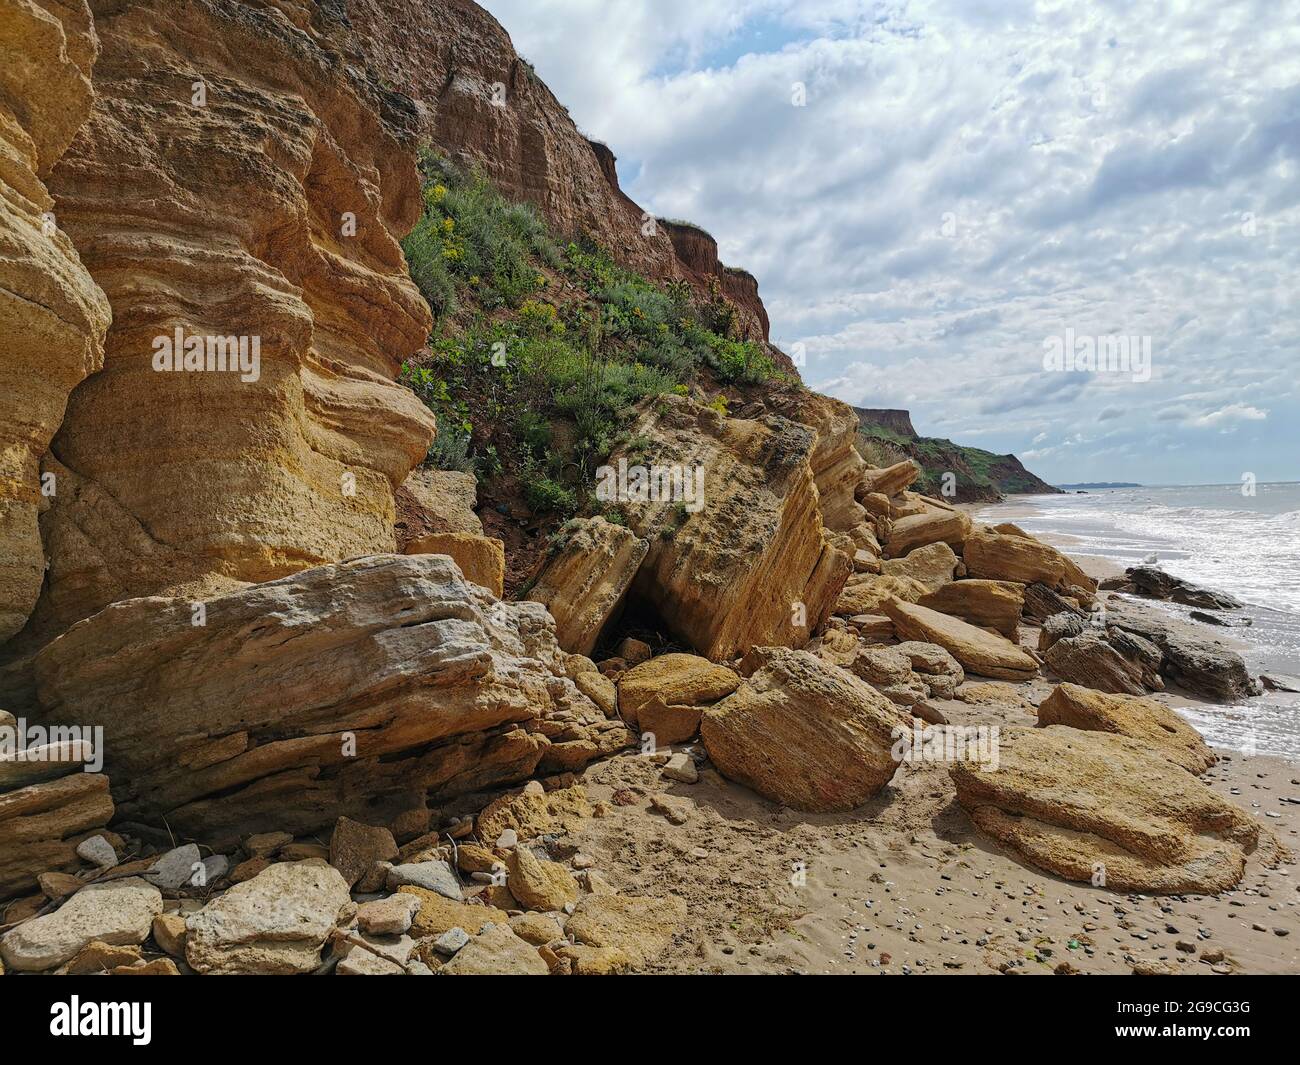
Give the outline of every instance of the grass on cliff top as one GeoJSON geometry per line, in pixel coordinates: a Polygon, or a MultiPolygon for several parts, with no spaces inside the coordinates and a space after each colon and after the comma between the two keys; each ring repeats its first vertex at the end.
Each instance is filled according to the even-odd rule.
{"type": "Polygon", "coordinates": [[[618,265],[609,254],[589,240],[557,241],[531,207],[509,202],[481,175],[462,171],[445,159],[427,152],[422,157],[424,214],[403,245],[411,274],[439,321],[427,355],[403,367],[403,379],[437,415],[438,435],[425,462],[438,468],[475,471],[481,484],[499,482],[505,495],[515,489],[533,511],[568,516],[590,507],[595,470],[626,433],[632,405],[649,396],[706,392],[711,384],[759,385],[779,375],[762,345],[737,338],[737,308],[715,286],[702,298],[682,281],[660,286],[618,265]]]}

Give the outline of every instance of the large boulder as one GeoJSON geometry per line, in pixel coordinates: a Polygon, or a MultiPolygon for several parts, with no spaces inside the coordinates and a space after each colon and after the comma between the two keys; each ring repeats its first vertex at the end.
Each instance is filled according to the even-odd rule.
{"type": "Polygon", "coordinates": [[[76,846],[102,829],[114,815],[109,779],[104,774],[75,772],[58,779],[40,782],[0,794],[0,899],[36,888],[37,876],[47,871],[76,868],[80,864],[76,852],[76,846]]]}
{"type": "Polygon", "coordinates": [[[36,604],[46,570],[37,517],[52,485],[42,483],[39,464],[63,418],[69,394],[79,382],[102,366],[104,337],[111,319],[108,301],[83,264],[44,183],[90,112],[94,97],[90,76],[100,48],[86,0],[0,0],[0,335],[5,339],[0,361],[0,644],[20,630],[36,604]]]}
{"type": "Polygon", "coordinates": [[[1038,725],[1042,726],[1061,725],[1087,731],[1103,732],[1126,736],[1149,744],[1167,758],[1191,772],[1199,774],[1215,764],[1218,758],[1206,744],[1200,734],[1171,709],[1152,699],[1109,694],[1065,682],[1057,686],[1037,708],[1038,725]]]}
{"type": "Polygon", "coordinates": [[[684,742],[697,733],[704,709],[734,692],[741,682],[741,677],[730,669],[694,655],[673,653],[653,658],[633,668],[621,676],[618,683],[620,713],[628,724],[644,733],[653,733],[657,744],[667,745],[684,742]]]}
{"type": "Polygon", "coordinates": [[[896,633],[904,639],[936,644],[944,648],[969,672],[996,679],[1011,680],[1026,680],[1038,674],[1038,663],[1027,651],[1003,637],[927,607],[890,598],[882,606],[882,611],[893,620],[896,633]]]}
{"type": "Polygon", "coordinates": [[[1124,603],[1119,609],[1109,609],[1107,616],[1111,632],[1119,631],[1136,637],[1158,648],[1161,653],[1160,672],[1165,679],[1193,693],[1224,702],[1234,702],[1259,693],[1261,689],[1257,681],[1251,677],[1241,656],[1218,640],[1194,632],[1135,604],[1124,603]]]}
{"type": "Polygon", "coordinates": [[[800,810],[824,811],[853,809],[872,797],[891,779],[898,766],[891,754],[894,728],[910,729],[911,719],[861,679],[804,651],[767,647],[761,651],[763,664],[731,695],[704,713],[700,732],[709,757],[724,776],[748,786],[768,798],[800,810]]]}
{"type": "Polygon", "coordinates": [[[21,924],[0,938],[0,956],[6,966],[16,971],[43,972],[63,964],[94,940],[111,945],[140,944],[150,935],[154,918],[163,912],[162,895],[155,887],[137,876],[84,886],[57,910],[21,924]]]}
{"type": "Polygon", "coordinates": [[[525,598],[545,605],[555,619],[558,643],[566,652],[587,655],[592,652],[605,626],[621,609],[633,579],[650,546],[625,527],[613,524],[600,517],[571,520],[560,530],[544,567],[525,598]]]}
{"type": "Polygon", "coordinates": [[[1160,894],[1215,893],[1235,887],[1243,875],[1246,856],[1260,847],[1270,860],[1280,855],[1279,847],[1254,818],[1219,795],[1146,743],[1123,736],[1055,727],[1002,729],[997,761],[954,763],[950,768],[959,801],[977,828],[1036,866],[1061,877],[1118,890],[1160,894]]]}
{"type": "Polygon", "coordinates": [[[690,501],[659,490],[621,504],[629,528],[650,545],[633,583],[632,594],[656,610],[675,635],[700,654],[714,661],[731,659],[755,644],[803,645],[829,615],[853,566],[849,558],[826,542],[810,459],[818,441],[814,429],[773,414],[758,420],[730,418],[681,396],[667,395],[643,402],[627,435],[633,443],[609,457],[610,470],[638,466],[678,473],[683,484],[703,470],[702,498],[690,501]]]}
{"type": "Polygon", "coordinates": [[[173,830],[217,846],[255,831],[285,830],[301,835],[329,826],[342,814],[364,821],[389,820],[423,801],[523,779],[554,757],[582,764],[631,742],[631,734],[578,691],[564,669],[550,616],[538,603],[500,603],[485,589],[465,581],[449,557],[440,555],[363,557],[220,596],[202,604],[176,598],[137,599],[115,604],[42,649],[35,662],[39,695],[52,720],[98,721],[110,738],[106,757],[121,815],[146,820],[164,815],[173,830]]]}
{"type": "Polygon", "coordinates": [[[976,579],[968,579],[948,582],[917,601],[919,605],[960,618],[978,627],[994,629],[1012,641],[1017,639],[1019,622],[1024,603],[1023,586],[1012,582],[976,579]]]}
{"type": "Polygon", "coordinates": [[[1146,641],[1123,634],[1116,640],[1110,639],[1104,631],[1085,629],[1077,635],[1061,637],[1053,641],[1044,654],[1045,664],[1062,680],[1108,693],[1139,695],[1164,688],[1159,671],[1161,654],[1159,650],[1146,641]]]}
{"type": "Polygon", "coordinates": [[[504,544],[502,540],[473,533],[433,533],[407,542],[405,554],[445,554],[453,559],[465,579],[486,588],[499,598],[504,594],[505,560],[504,544]]]}
{"type": "Polygon", "coordinates": [[[1030,537],[1000,533],[987,529],[977,529],[967,538],[963,548],[963,558],[969,577],[1024,583],[1038,582],[1052,589],[1060,589],[1065,575],[1065,564],[1063,555],[1054,548],[1030,537]]]}
{"type": "Polygon", "coordinates": [[[257,974],[282,975],[310,972],[320,964],[322,947],[337,927],[349,921],[356,911],[346,882],[335,868],[315,860],[274,864],[250,880],[237,885],[186,919],[185,953],[188,964],[201,975],[257,974]]]}

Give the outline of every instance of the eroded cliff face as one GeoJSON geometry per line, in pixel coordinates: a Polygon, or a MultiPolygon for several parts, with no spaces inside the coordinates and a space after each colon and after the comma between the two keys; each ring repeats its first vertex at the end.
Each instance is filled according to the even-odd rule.
{"type": "Polygon", "coordinates": [[[515,49],[506,31],[488,12],[470,0],[348,0],[347,17],[356,31],[352,40],[378,79],[414,100],[421,134],[437,147],[461,161],[479,167],[508,198],[535,204],[561,235],[589,234],[624,264],[653,279],[684,279],[705,292],[711,278],[737,306],[743,336],[767,340],[768,321],[753,275],[724,268],[718,260],[716,242],[702,234],[710,248],[699,252],[679,243],[672,224],[651,217],[619,188],[614,152],[602,143],[590,141],[579,131],[568,112],[515,49]]]}
{"type": "Polygon", "coordinates": [[[425,452],[435,430],[431,414],[394,380],[403,359],[424,345],[431,314],[408,277],[398,240],[419,214],[410,111],[359,75],[334,46],[333,36],[348,29],[322,6],[290,2],[257,6],[225,0],[96,4],[95,23],[102,49],[94,74],[96,100],[90,117],[49,178],[62,224],[113,307],[102,369],[74,392],[47,466],[59,488],[43,524],[49,558],[49,589],[35,623],[41,641],[118,599],[268,580],[314,565],[393,547],[394,491],[425,452]],[[166,370],[160,337],[180,347],[198,337],[204,369],[166,370]],[[242,365],[218,369],[226,339],[244,353],[242,365]]]}
{"type": "Polygon", "coordinates": [[[39,463],[61,421],[70,390],[101,365],[103,339],[111,317],[107,300],[87,272],[71,240],[62,229],[44,180],[90,112],[93,95],[90,78],[99,44],[85,1],[0,0],[0,335],[4,348],[0,361],[0,643],[21,629],[37,600],[45,569],[37,518],[42,498],[39,463]]]}

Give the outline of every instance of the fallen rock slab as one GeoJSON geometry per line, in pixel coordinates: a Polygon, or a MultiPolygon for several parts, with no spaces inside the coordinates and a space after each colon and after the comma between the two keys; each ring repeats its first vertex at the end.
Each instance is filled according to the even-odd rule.
{"type": "Polygon", "coordinates": [[[449,556],[456,564],[465,579],[486,588],[499,599],[504,593],[505,559],[504,542],[500,539],[462,532],[447,532],[426,535],[408,542],[405,549],[405,554],[440,554],[449,556]]]}
{"type": "Polygon", "coordinates": [[[700,733],[710,758],[722,775],[746,785],[770,799],[804,810],[847,810],[863,804],[890,780],[898,766],[891,754],[893,728],[910,728],[910,718],[864,681],[805,652],[782,648],[762,648],[764,663],[734,693],[704,713],[700,733]]]}
{"type": "Polygon", "coordinates": [[[949,767],[959,802],[977,828],[1033,864],[1060,877],[1120,890],[1158,894],[1215,893],[1233,888],[1243,876],[1246,856],[1262,847],[1265,858],[1273,861],[1283,852],[1251,816],[1226,800],[1149,745],[1127,737],[1058,726],[1002,729],[997,762],[958,762],[949,767]]]}
{"type": "Polygon", "coordinates": [[[549,975],[549,969],[536,948],[516,935],[506,923],[489,925],[456,952],[456,956],[438,971],[439,975],[549,975]]]}
{"type": "Polygon", "coordinates": [[[1014,642],[1017,638],[1019,621],[1024,605],[1023,586],[1012,582],[980,579],[965,579],[949,582],[916,601],[920,605],[961,619],[981,628],[993,628],[1014,642]]]}
{"type": "Polygon", "coordinates": [[[565,932],[577,943],[621,952],[633,968],[642,968],[661,954],[670,944],[674,935],[686,923],[687,904],[675,895],[661,898],[601,894],[585,896],[578,904],[565,926],[565,932]]]}
{"type": "Polygon", "coordinates": [[[1126,577],[1135,586],[1137,593],[1150,598],[1176,602],[1184,605],[1205,609],[1217,610],[1238,609],[1242,607],[1242,602],[1229,594],[1217,592],[1196,585],[1151,566],[1139,566],[1126,569],[1126,577]]]}
{"type": "Polygon", "coordinates": [[[102,774],[78,772],[58,779],[34,784],[0,795],[0,899],[34,889],[39,875],[45,871],[75,868],[79,865],[77,847],[83,841],[94,836],[113,818],[115,810],[108,777],[102,774]]]}
{"type": "Polygon", "coordinates": [[[525,598],[545,605],[555,618],[557,639],[561,647],[568,652],[587,655],[592,652],[603,629],[622,607],[631,583],[649,548],[648,543],[626,528],[611,523],[600,517],[573,520],[563,527],[553,545],[544,569],[525,598]]]}
{"type": "Polygon", "coordinates": [[[882,611],[892,619],[898,636],[904,639],[936,644],[944,648],[969,672],[995,679],[1010,680],[1025,680],[1037,675],[1038,665],[1035,659],[1024,650],[1003,637],[986,631],[961,620],[923,606],[891,598],[882,605],[882,611]]]}
{"type": "Polygon", "coordinates": [[[376,555],[316,568],[214,597],[205,603],[206,625],[193,625],[196,604],[180,597],[136,599],[115,603],[48,644],[36,657],[38,692],[54,718],[101,722],[111,741],[106,759],[121,817],[149,821],[163,816],[174,831],[220,848],[256,832],[287,830],[301,837],[327,828],[341,815],[384,822],[411,808],[413,797],[436,799],[525,779],[540,766],[553,743],[570,743],[565,758],[579,766],[625,741],[626,730],[607,735],[611,722],[567,677],[550,616],[539,603],[502,602],[464,578],[446,555],[376,555]],[[564,717],[551,737],[542,728],[556,714],[564,717]]]}
{"type": "Polygon", "coordinates": [[[1217,763],[1217,757],[1206,744],[1200,734],[1173,710],[1152,699],[1104,693],[1067,682],[1057,686],[1037,708],[1039,726],[1060,725],[1087,731],[1103,732],[1126,736],[1149,744],[1175,763],[1197,775],[1217,763]]]}

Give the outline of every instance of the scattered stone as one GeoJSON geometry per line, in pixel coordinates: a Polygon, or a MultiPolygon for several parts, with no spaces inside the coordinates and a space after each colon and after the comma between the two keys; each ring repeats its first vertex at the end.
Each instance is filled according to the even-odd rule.
{"type": "Polygon", "coordinates": [[[455,874],[447,862],[439,860],[433,860],[416,863],[395,866],[388,870],[387,883],[389,891],[395,891],[402,886],[409,885],[423,888],[437,893],[457,902],[463,900],[463,892],[455,874]]]}
{"type": "Polygon", "coordinates": [[[186,928],[186,961],[200,974],[286,974],[310,972],[320,964],[320,951],[335,928],[355,914],[347,885],[336,869],[320,862],[275,863],[251,880],[237,885],[188,918],[186,928]]]}
{"type": "Polygon", "coordinates": [[[152,936],[159,948],[173,957],[183,958],[186,932],[186,917],[178,913],[164,913],[154,918],[152,925],[152,936]]]}
{"type": "Polygon", "coordinates": [[[398,894],[411,895],[419,901],[420,905],[408,931],[418,940],[438,936],[455,927],[463,928],[472,934],[477,934],[486,924],[493,923],[506,924],[510,918],[504,908],[451,901],[436,893],[414,886],[400,888],[398,894]]]}
{"type": "Polygon", "coordinates": [[[455,926],[435,939],[432,945],[434,950],[439,954],[445,957],[452,957],[470,942],[470,935],[463,929],[455,926]]]}
{"type": "Polygon", "coordinates": [[[401,936],[410,930],[415,915],[420,911],[420,900],[414,895],[400,893],[384,898],[359,904],[357,912],[358,926],[363,934],[376,936],[401,936]]]}
{"type": "Polygon", "coordinates": [[[86,975],[103,973],[119,966],[129,966],[142,961],[140,946],[132,945],[113,945],[97,940],[89,943],[78,952],[61,972],[71,975],[86,975]]]}
{"type": "Polygon", "coordinates": [[[677,825],[683,825],[688,822],[694,807],[689,800],[660,793],[650,795],[649,810],[662,816],[672,824],[677,825]]]}
{"type": "Polygon", "coordinates": [[[169,851],[151,865],[145,873],[145,878],[164,892],[177,892],[180,888],[193,885],[197,867],[202,867],[203,863],[198,845],[190,843],[169,851]]]}
{"type": "Polygon", "coordinates": [[[571,873],[559,863],[539,859],[526,847],[517,847],[507,858],[508,879],[507,885],[511,893],[525,909],[547,912],[562,910],[567,904],[575,903],[579,895],[578,886],[571,873]]]}
{"type": "Polygon", "coordinates": [[[351,889],[370,871],[377,862],[390,861],[398,857],[398,847],[392,832],[387,828],[363,824],[347,817],[341,817],[336,821],[330,841],[329,861],[340,873],[351,889]]]}
{"type": "Polygon", "coordinates": [[[559,923],[553,918],[541,913],[525,913],[510,919],[509,923],[512,930],[522,939],[536,946],[541,946],[563,938],[563,931],[559,923]]]}
{"type": "Polygon", "coordinates": [[[699,775],[693,758],[685,752],[678,752],[670,757],[662,770],[661,775],[668,779],[687,784],[693,784],[699,781],[699,775]]]}
{"type": "Polygon", "coordinates": [[[549,968],[539,955],[537,949],[520,938],[504,923],[489,925],[457,952],[456,956],[439,971],[446,975],[549,975],[549,968]]]}
{"type": "Polygon", "coordinates": [[[145,964],[139,964],[120,966],[113,969],[110,974],[117,976],[127,975],[134,976],[177,976],[181,975],[176,963],[169,958],[157,958],[145,964]]]}
{"type": "Polygon", "coordinates": [[[27,922],[9,931],[0,941],[0,956],[8,968],[18,971],[39,972],[54,968],[71,959],[88,943],[98,940],[110,945],[141,944],[150,934],[153,918],[163,911],[162,896],[156,887],[137,877],[87,885],[58,910],[27,922]]]}

